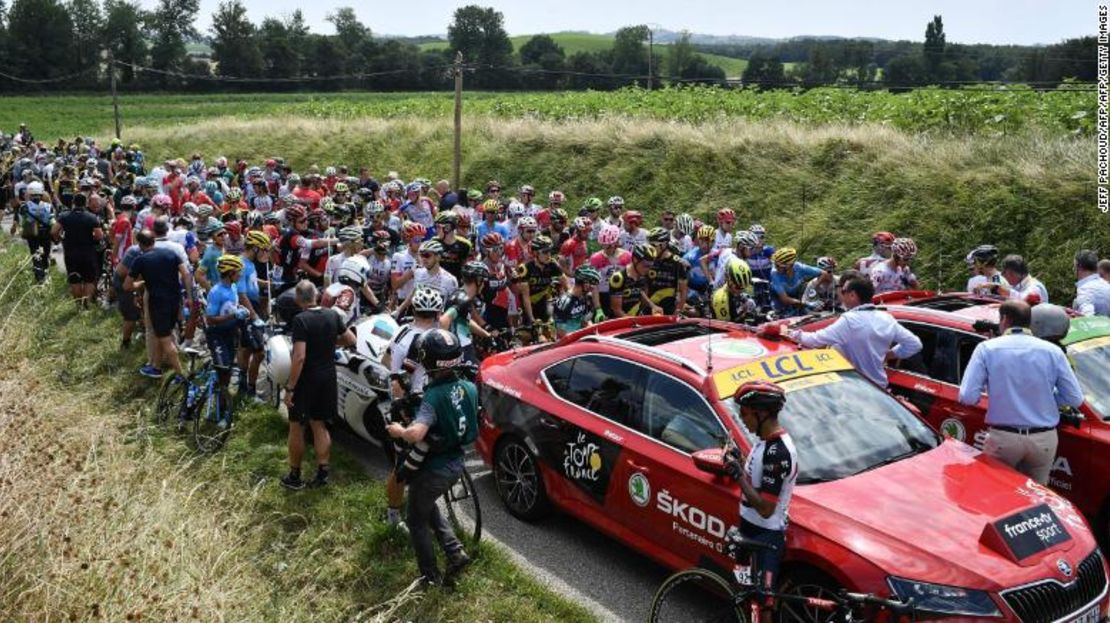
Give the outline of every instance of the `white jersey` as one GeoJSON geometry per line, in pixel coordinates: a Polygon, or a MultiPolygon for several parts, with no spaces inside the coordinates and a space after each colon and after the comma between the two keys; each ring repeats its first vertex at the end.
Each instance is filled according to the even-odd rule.
{"type": "Polygon", "coordinates": [[[328,284],[333,284],[338,282],[339,274],[342,264],[349,256],[343,254],[339,254],[330,257],[327,261],[324,273],[328,284]]]}
{"type": "Polygon", "coordinates": [[[747,458],[745,466],[745,474],[752,485],[764,498],[775,502],[775,509],[769,517],[764,517],[753,508],[745,504],[741,497],[740,514],[742,520],[768,530],[785,531],[788,521],[788,510],[799,468],[795,446],[789,434],[784,432],[767,440],[757,439],[747,458]]]}
{"type": "MultiPolygon", "coordinates": [[[[391,274],[400,276],[409,271],[415,270],[419,265],[417,258],[412,254],[408,248],[406,248],[394,254],[391,263],[391,274]]],[[[415,285],[414,281],[410,279],[397,290],[397,297],[399,301],[405,300],[414,289],[415,285]]]]}
{"type": "Polygon", "coordinates": [[[413,282],[417,288],[424,287],[430,287],[436,289],[443,295],[445,299],[451,295],[458,287],[458,283],[456,277],[441,267],[439,267],[433,272],[423,267],[417,267],[414,272],[413,282]]]}
{"type": "Polygon", "coordinates": [[[716,270],[713,281],[713,289],[719,288],[725,285],[726,274],[730,259],[737,256],[733,249],[729,248],[725,248],[720,250],[717,256],[716,270]]]}
{"type": "MultiPolygon", "coordinates": [[[[401,327],[398,331],[390,345],[390,374],[401,374],[405,373],[404,364],[414,339],[428,330],[411,324],[401,327]]],[[[410,364],[414,366],[410,376],[410,393],[422,393],[426,383],[427,377],[425,369],[417,362],[410,360],[410,364]]]]}
{"type": "Polygon", "coordinates": [[[733,235],[731,232],[726,232],[718,227],[715,233],[715,237],[714,248],[720,250],[731,249],[732,245],[733,235]]]}
{"type": "Polygon", "coordinates": [[[674,237],[679,249],[678,256],[683,256],[693,248],[695,244],[690,235],[680,235],[680,237],[674,237]]]}
{"type": "Polygon", "coordinates": [[[985,292],[989,293],[989,288],[985,287],[991,284],[1003,284],[1002,278],[1000,273],[995,273],[989,277],[982,275],[975,275],[968,279],[967,286],[967,292],[972,294],[985,292]]]}
{"type": "Polygon", "coordinates": [[[874,287],[875,294],[908,289],[915,286],[916,277],[908,266],[903,266],[896,268],[892,267],[889,263],[884,261],[872,265],[869,275],[874,287]]]}
{"type": "Polygon", "coordinates": [[[887,259],[876,253],[872,253],[871,255],[857,260],[857,264],[859,272],[866,276],[870,275],[871,268],[875,265],[887,259]]]}
{"type": "Polygon", "coordinates": [[[1047,290],[1043,283],[1028,274],[1022,281],[1015,285],[1011,286],[1009,293],[1009,299],[1024,300],[1031,294],[1037,294],[1040,298],[1040,303],[1048,303],[1049,301],[1047,290]]]}
{"type": "Polygon", "coordinates": [[[386,256],[380,256],[376,254],[372,254],[367,258],[370,266],[367,283],[372,291],[377,292],[387,290],[390,280],[392,261],[386,256]]]}
{"type": "Polygon", "coordinates": [[[619,242],[619,246],[624,249],[629,250],[633,249],[638,244],[647,244],[647,232],[642,228],[637,228],[635,232],[629,232],[626,230],[622,230],[619,242]]]}
{"type": "Polygon", "coordinates": [[[543,209],[542,205],[534,203],[529,203],[531,204],[524,205],[525,212],[525,216],[536,218],[543,209]]]}

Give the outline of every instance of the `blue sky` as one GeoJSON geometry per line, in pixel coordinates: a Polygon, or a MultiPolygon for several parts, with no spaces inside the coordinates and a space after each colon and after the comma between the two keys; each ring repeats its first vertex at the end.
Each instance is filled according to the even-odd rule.
{"type": "MultiPolygon", "coordinates": [[[[1097,2],[1083,0],[950,0],[927,2],[903,0],[788,0],[777,2],[754,2],[742,0],[500,0],[475,3],[502,11],[508,32],[513,35],[568,30],[608,32],[628,24],[646,23],[669,29],[721,35],[733,34],[772,37],[811,35],[863,36],[897,39],[922,40],[926,22],[935,14],[943,15],[948,41],[966,43],[1054,43],[1066,38],[1095,33],[1097,2]]],[[[301,7],[310,26],[317,32],[333,32],[325,20],[327,14],[339,6],[353,6],[362,21],[377,33],[405,35],[444,34],[454,9],[472,2],[450,2],[439,0],[408,0],[400,4],[346,0],[319,0],[308,4],[297,0],[243,0],[256,24],[265,16],[281,16],[301,7]]],[[[219,0],[202,0],[198,26],[206,31],[219,0]]],[[[152,7],[156,0],[140,0],[145,7],[152,7]]]]}

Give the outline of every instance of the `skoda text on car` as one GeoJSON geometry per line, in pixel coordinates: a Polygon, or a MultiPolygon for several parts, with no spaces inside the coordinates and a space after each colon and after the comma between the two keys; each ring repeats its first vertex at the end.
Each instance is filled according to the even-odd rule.
{"type": "MultiPolygon", "coordinates": [[[[986,438],[985,414],[988,401],[985,397],[974,407],[959,404],[957,397],[959,385],[965,368],[975,347],[990,336],[984,325],[997,324],[998,301],[959,293],[938,295],[928,291],[883,294],[880,300],[894,317],[923,341],[920,361],[900,362],[897,367],[888,369],[891,391],[910,400],[937,430],[981,448],[986,438]]],[[[1059,429],[1059,446],[1048,484],[1076,505],[1088,519],[1104,543],[1110,543],[1110,319],[1097,317],[1073,317],[1068,335],[1063,341],[1085,395],[1085,402],[1080,409],[1082,419],[1063,422],[1059,429]]],[[[815,330],[832,322],[832,317],[800,322],[802,330],[815,330]]]]}
{"type": "Polygon", "coordinates": [[[723,535],[738,522],[739,486],[720,471],[719,448],[731,438],[746,456],[752,440],[739,422],[731,395],[741,382],[758,378],[776,381],[788,392],[781,420],[794,439],[801,467],[791,507],[784,581],[913,598],[919,608],[945,620],[1102,621],[1107,609],[1106,567],[1086,523],[1070,503],[961,442],[943,439],[896,399],[862,377],[833,349],[801,351],[792,342],[761,340],[744,327],[705,320],[654,317],[620,319],[568,335],[558,343],[493,356],[484,362],[480,375],[483,411],[478,450],[493,469],[499,495],[511,513],[523,519],[538,519],[554,507],[583,520],[670,568],[729,568],[723,535]]]}

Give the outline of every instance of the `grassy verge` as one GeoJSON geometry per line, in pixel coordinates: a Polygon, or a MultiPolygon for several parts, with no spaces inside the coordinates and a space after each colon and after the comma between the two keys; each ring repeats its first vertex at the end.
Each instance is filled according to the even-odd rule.
{"type": "Polygon", "coordinates": [[[142,346],[122,354],[117,350],[118,316],[97,310],[77,312],[56,274],[45,287],[31,288],[24,246],[0,235],[0,544],[0,611],[5,621],[192,621],[449,621],[513,621],[590,620],[588,612],[551,593],[512,565],[504,553],[485,543],[454,594],[433,590],[425,596],[397,599],[417,573],[407,538],[384,527],[384,486],[366,476],[342,447],[333,452],[334,485],[323,491],[285,492],[276,483],[284,468],[286,426],[272,410],[258,406],[245,411],[228,447],[212,457],[198,457],[174,434],[148,427],[141,411],[153,398],[153,384],[136,376],[142,346]]]}

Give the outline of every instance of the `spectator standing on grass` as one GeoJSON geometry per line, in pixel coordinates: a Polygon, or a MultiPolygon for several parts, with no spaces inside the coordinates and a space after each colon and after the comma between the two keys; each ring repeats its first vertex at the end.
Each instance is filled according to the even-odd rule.
{"type": "Polygon", "coordinates": [[[1042,485],[1047,484],[1056,453],[1058,440],[1056,428],[1060,420],[1059,408],[1063,406],[1079,407],[1084,399],[1081,387],[1062,349],[1048,341],[1035,337],[1029,329],[1032,315],[1030,306],[1022,300],[1005,301],[999,308],[999,337],[980,343],[971,356],[959,390],[959,402],[966,405],[976,405],[985,389],[989,400],[986,421],[988,433],[983,452],[1017,469],[1042,485]]]}
{"type": "Polygon", "coordinates": [[[142,252],[134,261],[122,286],[127,293],[145,286],[147,316],[149,328],[153,335],[154,346],[151,361],[140,369],[140,374],[152,378],[161,378],[162,370],[157,366],[168,362],[177,374],[184,376],[173,337],[173,329],[176,325],[182,306],[182,284],[192,303],[192,276],[189,271],[189,266],[170,248],[156,246],[153,232],[144,229],[136,237],[142,252]]]}
{"type": "Polygon", "coordinates": [[[295,287],[295,301],[302,311],[293,319],[291,328],[293,349],[289,379],[286,388],[285,402],[289,415],[288,449],[290,471],[280,482],[288,489],[302,489],[306,484],[301,477],[301,465],[305,448],[304,426],[311,426],[318,469],[309,486],[323,486],[328,483],[331,440],[326,424],[337,413],[337,381],[334,355],[336,346],[353,346],[356,337],[344,324],[339,313],[318,306],[318,290],[311,281],[301,280],[295,287]]]}
{"type": "Polygon", "coordinates": [[[1097,274],[1098,264],[1098,256],[1093,250],[1081,250],[1076,254],[1074,267],[1077,279],[1076,288],[1076,297],[1071,307],[1085,316],[1110,316],[1110,283],[1103,279],[1097,274]]]}
{"type": "Polygon", "coordinates": [[[90,301],[96,298],[96,282],[100,273],[102,259],[97,249],[97,244],[104,239],[104,231],[98,217],[86,209],[87,198],[83,195],[79,195],[74,198],[73,209],[59,216],[52,227],[51,234],[55,241],[62,240],[65,267],[71,296],[80,306],[87,308],[90,301]]]}

